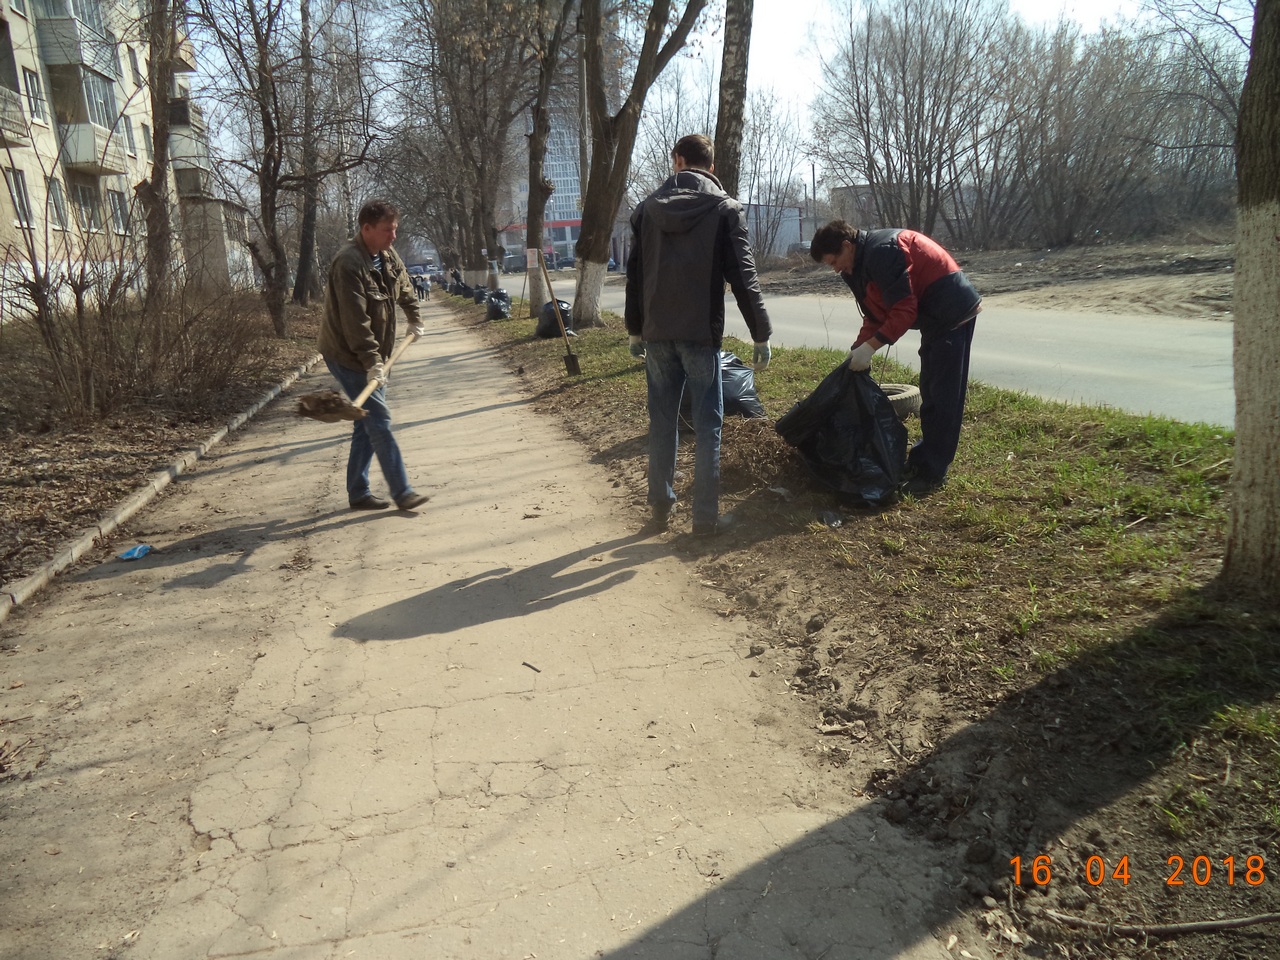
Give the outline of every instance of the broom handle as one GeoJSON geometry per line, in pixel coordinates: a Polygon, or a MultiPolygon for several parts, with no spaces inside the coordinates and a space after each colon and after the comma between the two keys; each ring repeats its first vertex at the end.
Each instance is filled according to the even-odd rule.
{"type": "MultiPolygon", "coordinates": [[[[368,382],[365,387],[352,402],[355,407],[362,408],[364,404],[372,394],[386,380],[380,379],[375,379],[368,382]]],[[[384,365],[384,375],[386,374],[408,346],[418,339],[418,335],[410,333],[399,345],[384,365]]]]}
{"type": "Polygon", "coordinates": [[[566,347],[567,354],[571,356],[573,355],[572,347],[568,338],[566,328],[559,307],[558,302],[554,294],[544,258],[540,254],[539,259],[542,271],[555,312],[566,347]]]}

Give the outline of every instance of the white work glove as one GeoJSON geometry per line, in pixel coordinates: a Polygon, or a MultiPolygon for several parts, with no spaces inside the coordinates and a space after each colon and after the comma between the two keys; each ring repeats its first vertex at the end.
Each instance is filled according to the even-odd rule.
{"type": "Polygon", "coordinates": [[[768,367],[771,357],[771,350],[768,340],[761,342],[754,343],[753,360],[753,365],[756,372],[764,371],[768,367]]]}
{"type": "Polygon", "coordinates": [[[424,325],[420,322],[415,323],[410,323],[406,332],[407,335],[412,335],[419,338],[425,337],[426,330],[424,325]]]}
{"type": "Polygon", "coordinates": [[[387,381],[387,376],[383,362],[379,362],[367,371],[367,383],[372,383],[376,380],[381,382],[384,386],[387,381]]]}
{"type": "Polygon", "coordinates": [[[850,370],[856,372],[868,370],[876,349],[868,341],[851,349],[848,355],[847,362],[850,370]]]}
{"type": "Polygon", "coordinates": [[[631,355],[638,359],[643,359],[646,355],[644,342],[641,336],[635,335],[629,335],[629,350],[631,355]]]}

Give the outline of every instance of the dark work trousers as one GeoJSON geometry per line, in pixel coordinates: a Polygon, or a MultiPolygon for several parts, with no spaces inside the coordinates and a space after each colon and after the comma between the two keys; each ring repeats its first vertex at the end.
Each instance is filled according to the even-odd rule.
{"type": "Polygon", "coordinates": [[[922,343],[919,350],[921,407],[919,412],[922,436],[908,454],[908,471],[924,478],[942,480],[957,452],[967,390],[971,343],[977,319],[972,319],[943,335],[922,343]]]}

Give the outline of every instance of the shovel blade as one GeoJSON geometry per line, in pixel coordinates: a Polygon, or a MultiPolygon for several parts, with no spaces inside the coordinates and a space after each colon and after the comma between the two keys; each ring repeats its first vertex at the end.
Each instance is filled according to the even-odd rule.
{"type": "Polygon", "coordinates": [[[567,374],[573,376],[580,376],[582,373],[578,357],[571,353],[565,356],[564,360],[567,374]]]}

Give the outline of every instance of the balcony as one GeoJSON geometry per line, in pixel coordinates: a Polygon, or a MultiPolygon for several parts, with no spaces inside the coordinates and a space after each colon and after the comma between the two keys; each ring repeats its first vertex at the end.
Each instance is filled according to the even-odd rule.
{"type": "Polygon", "coordinates": [[[193,44],[185,32],[179,29],[175,29],[170,60],[171,67],[175,73],[183,73],[194,72],[197,68],[193,44]]]}
{"type": "Polygon", "coordinates": [[[95,176],[124,174],[129,170],[123,133],[110,131],[91,123],[59,124],[59,133],[64,138],[63,151],[63,165],[70,170],[95,176]]]}
{"type": "Polygon", "coordinates": [[[169,120],[171,128],[189,128],[192,135],[203,139],[207,134],[207,127],[199,104],[187,98],[172,98],[169,103],[169,120]]]}
{"type": "Polygon", "coordinates": [[[25,114],[22,95],[5,87],[0,87],[0,146],[10,147],[30,145],[30,132],[25,114]]]}
{"type": "Polygon", "coordinates": [[[42,60],[50,66],[73,65],[85,65],[106,77],[117,78],[117,73],[114,39],[101,34],[74,17],[60,17],[39,19],[37,28],[42,60]]]}

